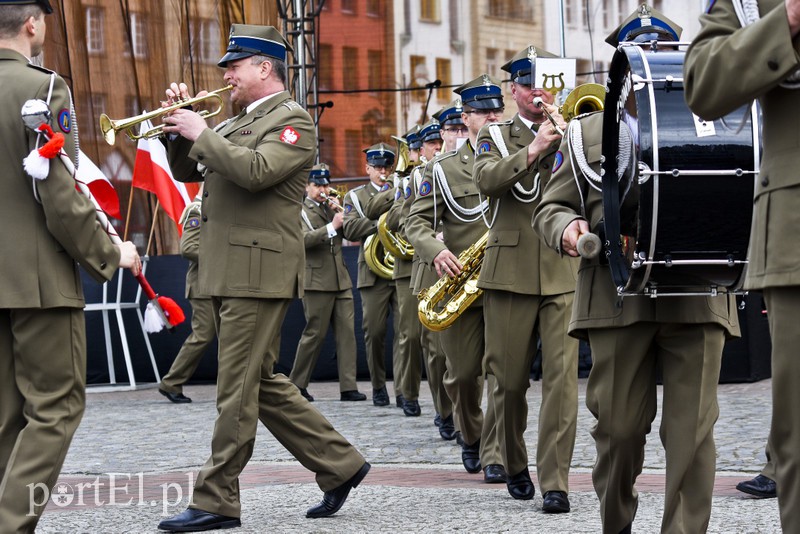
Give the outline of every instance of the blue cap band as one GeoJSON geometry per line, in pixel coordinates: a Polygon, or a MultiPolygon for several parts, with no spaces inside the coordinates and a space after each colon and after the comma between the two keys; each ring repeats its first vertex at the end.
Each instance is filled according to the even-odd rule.
{"type": "Polygon", "coordinates": [[[243,36],[234,36],[230,38],[227,52],[243,52],[250,53],[254,55],[264,55],[277,58],[282,61],[286,61],[286,48],[284,44],[268,40],[253,37],[243,36]]]}
{"type": "Polygon", "coordinates": [[[679,40],[679,37],[673,28],[672,28],[665,22],[655,17],[651,16],[646,18],[637,18],[633,20],[620,29],[617,38],[619,42],[626,41],[628,34],[637,30],[651,26],[666,30],[671,36],[672,34],[674,40],[679,40]],[[648,19],[651,24],[644,24],[648,19]]]}

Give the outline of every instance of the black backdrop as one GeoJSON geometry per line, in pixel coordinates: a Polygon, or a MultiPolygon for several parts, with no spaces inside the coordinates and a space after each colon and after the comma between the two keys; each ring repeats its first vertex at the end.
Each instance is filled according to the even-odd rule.
{"type": "MultiPolygon", "coordinates": [[[[739,312],[743,338],[728,341],[724,350],[720,382],[749,382],[771,377],[770,358],[771,347],[766,317],[760,294],[751,294],[738,299],[746,304],[739,312]]],[[[179,256],[158,256],[149,259],[146,273],[147,278],[154,290],[175,300],[187,314],[187,320],[175,329],[174,333],[163,332],[150,335],[150,341],[161,376],[167,372],[185,339],[191,331],[191,308],[184,296],[187,261],[179,256]]],[[[86,314],[88,348],[87,380],[88,384],[106,384],[110,382],[104,338],[104,329],[101,311],[91,311],[86,314]]],[[[155,379],[140,326],[134,309],[122,310],[136,383],[153,382],[155,379]]],[[[280,357],[275,371],[289,375],[297,346],[305,323],[301,302],[297,299],[291,303],[282,330],[280,357]]],[[[337,380],[337,373],[333,336],[329,331],[311,380],[337,380]]],[[[357,375],[359,380],[369,380],[361,324],[361,308],[359,291],[354,291],[355,323],[357,346],[357,375]]],[[[109,321],[117,383],[129,383],[116,320],[113,311],[109,316],[109,321]]],[[[192,382],[214,382],[216,374],[216,342],[206,352],[193,378],[192,382]]],[[[102,301],[102,287],[82,273],[87,304],[102,301]]],[[[358,247],[344,247],[344,257],[355,287],[358,247]]],[[[126,270],[123,280],[123,301],[133,301],[138,285],[126,270]]],[[[391,346],[393,335],[390,316],[385,355],[387,375],[391,376],[391,346]]],[[[108,285],[112,294],[116,288],[116,278],[108,285]]],[[[147,302],[143,302],[141,308],[143,312],[147,302]]]]}

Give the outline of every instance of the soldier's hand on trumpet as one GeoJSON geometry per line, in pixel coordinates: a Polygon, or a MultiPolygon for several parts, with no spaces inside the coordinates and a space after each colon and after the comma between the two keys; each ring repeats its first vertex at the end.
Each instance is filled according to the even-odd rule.
{"type": "MultiPolygon", "coordinates": [[[[187,109],[179,108],[163,117],[164,132],[178,134],[191,141],[195,141],[204,130],[208,128],[206,121],[203,117],[192,109],[187,109]]],[[[167,107],[191,98],[186,84],[173,82],[166,91],[167,101],[162,103],[162,107],[167,107]]],[[[201,97],[209,93],[206,91],[201,91],[196,97],[201,97]]]]}
{"type": "Polygon", "coordinates": [[[463,268],[462,264],[459,261],[457,256],[452,253],[449,249],[444,249],[434,258],[433,263],[438,276],[441,277],[445,275],[452,277],[458,276],[463,268]]]}
{"type": "Polygon", "coordinates": [[[566,127],[566,122],[559,112],[558,107],[544,102],[540,97],[534,100],[537,104],[544,112],[547,118],[538,128],[535,139],[528,147],[528,156],[527,160],[528,166],[532,165],[540,155],[550,149],[553,144],[560,142],[563,132],[566,127]]]}

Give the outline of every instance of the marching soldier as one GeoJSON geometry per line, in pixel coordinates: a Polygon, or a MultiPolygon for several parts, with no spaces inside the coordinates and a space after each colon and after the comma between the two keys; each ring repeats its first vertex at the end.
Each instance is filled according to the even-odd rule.
{"type": "MultiPolygon", "coordinates": [[[[475,142],[478,131],[485,123],[502,119],[503,101],[499,82],[484,75],[456,89],[463,102],[458,121],[468,129],[469,138],[455,151],[447,151],[427,166],[406,224],[407,232],[423,262],[434,266],[437,276],[459,276],[462,267],[457,256],[478,241],[487,230],[482,220],[489,202],[481,199],[472,178],[475,142]],[[441,222],[443,232],[441,241],[436,234],[441,222]]],[[[484,324],[482,304],[480,298],[448,328],[438,333],[446,356],[444,383],[448,398],[452,400],[456,423],[462,435],[462,461],[467,472],[476,473],[483,469],[485,482],[506,482],[495,425],[494,399],[491,393],[494,387],[494,377],[489,380],[488,410],[485,416],[481,409],[483,390],[484,324]]]]}
{"type": "MultiPolygon", "coordinates": [[[[727,337],[738,335],[736,303],[732,296],[705,297],[701,296],[669,297],[634,296],[618,297],[608,263],[603,256],[582,260],[569,332],[589,341],[594,361],[587,388],[586,403],[597,422],[591,431],[598,451],[592,477],[599,500],[604,533],[630,533],[639,503],[634,485],[644,463],[644,445],[657,411],[656,386],[657,368],[663,373],[664,402],[660,433],[666,454],[666,479],[662,532],[706,532],[710,515],[716,454],[712,430],[719,413],[716,394],[723,346],[727,337]]],[[[533,219],[534,228],[554,251],[575,257],[578,236],[603,228],[603,193],[598,187],[604,114],[600,112],[573,119],[559,149],[554,172],[533,219]],[[576,132],[582,132],[581,151],[574,142],[576,132]]],[[[622,41],[678,40],[681,29],[661,14],[643,5],[610,34],[607,41],[616,47],[622,41]]],[[[635,221],[639,206],[635,175],[629,167],[620,179],[623,184],[633,179],[632,189],[621,202],[620,221],[635,221]]],[[[636,235],[636,228],[623,227],[623,235],[636,235]]]]}
{"type": "Polygon", "coordinates": [[[530,386],[529,372],[537,347],[537,335],[541,339],[543,360],[542,397],[539,414],[538,444],[536,457],[538,478],[543,496],[543,511],[551,513],[569,512],[568,476],[575,440],[578,398],[577,389],[578,342],[566,332],[574,296],[577,263],[546,248],[529,224],[541,190],[549,179],[560,137],[541,109],[534,104],[534,97],[542,98],[555,118],[560,120],[552,93],[533,86],[536,56],[553,56],[545,51],[529,45],[502,67],[512,78],[512,95],[520,111],[511,121],[485,126],[478,135],[473,179],[482,195],[490,197],[489,235],[478,285],[483,290],[487,373],[494,375],[497,381],[495,404],[497,423],[509,493],[516,499],[531,499],[535,491],[528,470],[528,459],[523,434],[527,425],[526,391],[530,386]]]}
{"type": "Polygon", "coordinates": [[[800,336],[795,322],[800,308],[800,258],[796,247],[787,245],[785,237],[795,232],[800,202],[800,175],[797,170],[800,159],[797,151],[800,76],[798,72],[798,36],[800,32],[800,1],[796,0],[719,0],[708,2],[707,12],[700,17],[701,29],[687,52],[684,66],[686,99],[691,109],[704,119],[716,119],[758,98],[763,116],[763,152],[759,178],[756,185],[745,289],[763,291],[767,307],[772,344],[773,411],[769,442],[783,530],[787,532],[800,532],[800,418],[800,360],[796,357],[800,336]]]}
{"type": "Polygon", "coordinates": [[[23,160],[47,141],[26,127],[19,112],[26,102],[37,99],[50,109],[41,119],[53,131],[64,135],[63,150],[73,162],[77,160],[77,129],[68,85],[56,73],[33,65],[29,60],[41,53],[45,39],[46,15],[54,12],[48,0],[0,2],[0,75],[4,113],[0,119],[0,154],[4,163],[3,178],[0,182],[0,243],[8,258],[0,263],[0,477],[0,532],[33,532],[50,496],[85,407],[86,357],[85,302],[78,272],[78,263],[93,279],[104,283],[116,273],[118,267],[130,268],[134,276],[140,272],[141,264],[134,243],[128,242],[115,246],[96,219],[94,206],[76,190],[76,182],[59,157],[50,160],[44,179],[34,179],[23,170],[23,160]]]}
{"type": "Polygon", "coordinates": [[[354,329],[354,309],[351,279],[342,255],[342,237],[343,213],[338,204],[327,196],[330,172],[326,164],[322,163],[314,166],[310,173],[301,214],[306,252],[306,267],[303,302],[306,324],[297,348],[294,364],[289,379],[300,388],[301,393],[309,402],[314,399],[306,390],[332,318],[336,345],[336,357],[339,375],[340,397],[342,401],[365,401],[367,396],[357,391],[356,374],[356,345],[354,329]]]}
{"type": "MultiPolygon", "coordinates": [[[[370,236],[377,240],[377,220],[366,216],[364,210],[370,199],[382,190],[390,190],[391,184],[385,181],[396,157],[390,146],[381,142],[364,150],[366,157],[366,172],[370,180],[368,184],[351,189],[344,197],[343,231],[345,239],[362,242],[359,250],[357,286],[360,292],[363,312],[362,325],[373,392],[372,397],[374,406],[385,406],[389,404],[389,397],[386,387],[385,341],[389,311],[394,310],[394,327],[393,362],[399,352],[398,319],[398,300],[394,282],[377,274],[370,269],[365,259],[365,240],[370,236]]],[[[396,394],[398,377],[395,372],[395,384],[396,394]]]]}
{"type": "MultiPolygon", "coordinates": [[[[283,320],[292,299],[303,295],[304,248],[302,230],[299,222],[303,193],[314,161],[316,141],[313,120],[285,91],[287,43],[275,27],[232,24],[227,52],[217,64],[225,70],[224,80],[234,86],[230,98],[243,112],[212,131],[199,113],[181,108],[164,117],[165,133],[178,135],[168,142],[170,165],[177,180],[205,182],[200,240],[200,290],[211,297],[218,323],[219,363],[217,386],[217,418],[211,445],[212,453],[198,474],[189,509],[158,524],[160,529],[172,531],[196,531],[239,526],[241,511],[238,478],[252,454],[258,420],[307,468],[315,472],[318,485],[325,492],[322,501],[305,512],[308,518],[334,515],[371,468],[359,452],[307,401],[285,375],[273,373],[283,320]]],[[[173,83],[167,91],[168,104],[190,96],[186,85],[173,83]]]]}
{"type": "Polygon", "coordinates": [[[216,330],[211,299],[207,296],[200,293],[198,289],[198,267],[201,215],[202,186],[197,197],[184,210],[180,219],[183,229],[180,241],[180,254],[190,262],[187,270],[185,295],[192,308],[191,333],[184,342],[169,371],[162,379],[157,390],[173,403],[190,403],[191,399],[183,394],[182,387],[191,377],[197,368],[207,348],[213,341],[216,335],[216,330]]]}

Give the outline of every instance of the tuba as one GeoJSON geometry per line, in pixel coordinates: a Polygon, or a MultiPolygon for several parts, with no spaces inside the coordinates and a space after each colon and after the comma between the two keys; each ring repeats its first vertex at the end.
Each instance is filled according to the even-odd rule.
{"type": "Polygon", "coordinates": [[[419,296],[418,315],[421,323],[431,331],[441,331],[451,326],[460,315],[483,293],[477,285],[489,233],[485,232],[479,240],[461,253],[458,258],[463,267],[458,276],[451,278],[447,275],[443,276],[431,287],[420,291],[419,296]],[[436,311],[438,307],[442,311],[436,311]]]}
{"type": "Polygon", "coordinates": [[[559,108],[559,112],[567,122],[579,115],[591,112],[603,110],[606,93],[605,86],[595,83],[586,83],[580,85],[573,89],[559,108]]]}
{"type": "Polygon", "coordinates": [[[364,255],[365,261],[369,269],[378,276],[388,280],[392,279],[395,257],[385,249],[381,241],[375,233],[368,236],[364,242],[364,255]]]}
{"type": "MultiPolygon", "coordinates": [[[[386,219],[387,213],[383,213],[378,221],[378,236],[385,250],[397,258],[408,260],[413,259],[414,253],[414,248],[408,241],[397,233],[390,230],[386,224],[386,219]]],[[[396,136],[391,136],[396,140],[397,156],[394,173],[396,182],[396,187],[403,187],[401,181],[409,174],[418,163],[410,161],[409,156],[408,143],[403,139],[396,136]]]]}

